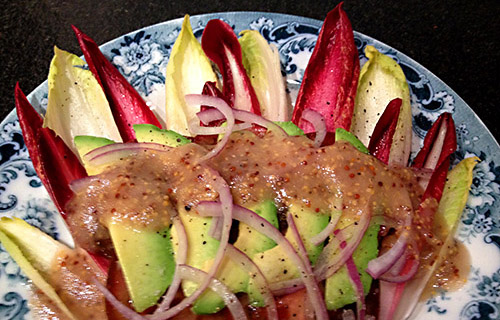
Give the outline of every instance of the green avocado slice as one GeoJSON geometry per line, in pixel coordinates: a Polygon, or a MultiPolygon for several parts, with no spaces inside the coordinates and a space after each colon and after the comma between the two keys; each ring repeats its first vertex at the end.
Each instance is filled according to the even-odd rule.
{"type": "Polygon", "coordinates": [[[370,154],[368,149],[355,135],[346,130],[342,128],[337,128],[335,134],[335,141],[346,141],[352,144],[359,151],[366,154],[370,154]]]}
{"type": "MultiPolygon", "coordinates": [[[[140,312],[156,304],[171,283],[175,269],[175,265],[169,227],[159,231],[145,229],[139,230],[124,223],[115,222],[108,223],[108,227],[113,244],[124,275],[128,290],[135,310],[140,312]]],[[[138,142],[154,142],[176,147],[190,142],[188,139],[172,131],[162,130],[152,125],[143,124],[134,126],[138,142]]],[[[97,148],[114,143],[114,141],[105,138],[89,136],[77,136],[74,141],[80,157],[97,148]]],[[[93,172],[91,166],[83,162],[89,174],[93,172]]]]}
{"type": "Polygon", "coordinates": [[[180,134],[171,130],[163,130],[153,125],[149,124],[134,124],[133,128],[136,134],[136,138],[138,142],[151,142],[155,143],[162,144],[172,147],[177,147],[191,142],[191,141],[180,134]]]}
{"type": "Polygon", "coordinates": [[[156,304],[171,283],[175,269],[176,264],[173,255],[173,251],[170,236],[170,227],[158,232],[147,230],[139,230],[123,223],[114,222],[108,225],[109,232],[119,261],[123,271],[124,276],[132,301],[135,310],[141,312],[156,304]]]}
{"type": "MultiPolygon", "coordinates": [[[[334,310],[357,301],[357,297],[346,268],[344,265],[336,273],[326,280],[325,295],[325,300],[328,310],[334,310]]],[[[358,247],[353,254],[353,260],[359,272],[365,295],[369,292],[372,282],[372,278],[365,270],[369,261],[376,258],[378,255],[378,234],[380,227],[376,224],[369,226],[358,247]]]]}

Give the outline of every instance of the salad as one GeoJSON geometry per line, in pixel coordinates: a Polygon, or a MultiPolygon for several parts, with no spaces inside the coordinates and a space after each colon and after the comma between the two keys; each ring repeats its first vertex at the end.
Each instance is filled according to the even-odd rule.
{"type": "Polygon", "coordinates": [[[87,62],[56,47],[49,74],[49,102],[44,119],[31,106],[19,87],[15,87],[17,112],[34,167],[72,233],[77,248],[69,248],[21,220],[4,218],[0,222],[0,241],[34,284],[31,305],[35,317],[68,319],[269,318],[403,319],[410,316],[427,286],[441,285],[444,278],[460,279],[461,275],[453,259],[458,250],[452,237],[467,198],[476,158],[465,159],[449,172],[450,156],[457,148],[452,115],[442,114],[426,135],[423,148],[410,163],[411,117],[409,90],[403,72],[396,62],[369,46],[365,51],[369,60],[361,69],[349,19],[340,4],[327,15],[303,78],[293,112],[286,92],[277,51],[255,31],[243,31],[239,39],[223,20],[210,20],[199,44],[186,17],[166,69],[166,114],[151,111],[136,91],[109,62],[92,39],[74,28],[87,62]]]}

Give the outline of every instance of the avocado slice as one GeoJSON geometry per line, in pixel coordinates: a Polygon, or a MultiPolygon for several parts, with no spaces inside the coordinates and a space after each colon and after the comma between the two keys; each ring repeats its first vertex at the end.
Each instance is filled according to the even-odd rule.
{"type": "Polygon", "coordinates": [[[290,121],[274,121],[274,123],[281,127],[289,136],[298,136],[305,135],[304,131],[292,122],[290,121]]]}
{"type": "Polygon", "coordinates": [[[154,305],[164,293],[170,284],[172,280],[176,264],[173,255],[173,251],[170,236],[170,227],[158,232],[145,229],[141,230],[134,228],[123,223],[112,222],[108,226],[109,232],[129,290],[133,305],[136,311],[141,312],[154,305]]]}
{"type": "MultiPolygon", "coordinates": [[[[179,206],[178,209],[179,216],[184,226],[189,244],[186,264],[205,271],[208,271],[218,249],[219,241],[213,238],[208,235],[213,219],[208,217],[202,217],[194,213],[189,212],[183,207],[179,206]]],[[[222,309],[225,305],[222,299],[209,290],[202,294],[193,305],[193,312],[200,314],[204,314],[215,313],[222,309]]],[[[189,296],[198,288],[198,284],[190,281],[182,281],[182,289],[185,296],[189,296]]],[[[175,227],[172,233],[173,242],[177,243],[178,239],[175,227]]],[[[178,251],[174,246],[174,254],[178,251]]]]}
{"type": "MultiPolygon", "coordinates": [[[[209,230],[213,219],[201,217],[186,212],[184,208],[179,208],[179,214],[184,223],[189,243],[188,264],[207,271],[211,265],[218,248],[219,242],[208,235],[209,230]]],[[[243,292],[247,292],[254,302],[259,305],[263,305],[263,300],[260,296],[258,288],[254,285],[250,284],[250,277],[248,273],[228,258],[225,258],[216,277],[226,284],[234,293],[243,292]]],[[[257,253],[276,246],[274,242],[265,236],[254,230],[241,222],[239,226],[239,234],[234,246],[246,253],[250,258],[257,253]]],[[[210,314],[215,313],[224,308],[224,303],[222,299],[212,291],[206,291],[195,302],[192,309],[196,314],[210,314]]],[[[278,226],[277,211],[276,207],[273,201],[269,200],[265,200],[254,205],[247,207],[263,217],[277,227],[278,226]]],[[[187,281],[183,282],[183,290],[185,295],[189,295],[197,289],[197,284],[187,281]]]]}
{"type": "MultiPolygon", "coordinates": [[[[334,310],[357,301],[357,297],[346,268],[344,265],[334,274],[326,280],[325,293],[325,299],[328,310],[334,310]]],[[[376,258],[378,255],[378,234],[380,227],[378,224],[374,224],[369,226],[360,243],[353,254],[353,259],[360,275],[361,280],[364,289],[365,295],[369,292],[372,282],[372,278],[365,270],[369,261],[376,258]]]]}
{"type": "MultiPolygon", "coordinates": [[[[253,259],[256,254],[270,249],[276,246],[275,242],[247,225],[240,222],[238,238],[234,245],[236,247],[246,254],[249,258],[253,259]]],[[[277,210],[276,206],[272,200],[265,200],[255,205],[248,208],[253,211],[271,223],[274,227],[278,228],[279,224],[277,214],[277,210]]],[[[246,283],[245,291],[249,296],[251,304],[258,307],[264,307],[265,303],[258,287],[246,273],[245,278],[241,280],[246,283]]]]}
{"type": "Polygon", "coordinates": [[[80,158],[83,165],[89,175],[95,175],[101,172],[103,168],[99,166],[91,166],[88,161],[85,160],[84,156],[91,151],[100,147],[111,144],[115,143],[115,141],[102,137],[98,137],[81,135],[74,138],[74,143],[78,153],[79,158],[80,158]]]}
{"type": "MultiPolygon", "coordinates": [[[[160,231],[145,229],[140,230],[123,223],[119,223],[115,221],[108,221],[107,226],[119,261],[122,268],[129,293],[135,310],[141,312],[154,305],[164,293],[170,284],[174,273],[176,264],[174,259],[169,226],[160,231]]],[[[151,125],[134,125],[138,141],[146,143],[148,134],[164,144],[174,147],[190,142],[187,139],[172,131],[163,130],[151,125]]],[[[114,141],[104,138],[88,136],[77,136],[74,141],[81,158],[89,152],[99,147],[114,143],[114,141]]],[[[98,173],[98,168],[94,168],[84,161],[85,168],[89,174],[98,173]]]]}
{"type": "MultiPolygon", "coordinates": [[[[310,239],[319,233],[325,228],[329,221],[329,215],[323,212],[316,212],[297,201],[289,204],[288,209],[290,213],[294,216],[296,224],[309,257],[310,261],[314,265],[323,248],[323,243],[317,246],[313,245],[310,239]]],[[[292,263],[281,246],[276,246],[271,249],[255,255],[253,260],[261,270],[268,281],[277,282],[301,277],[300,276],[297,267],[292,263]]],[[[296,242],[289,229],[284,236],[293,244],[291,245],[296,246],[296,242]]]]}
{"type": "Polygon", "coordinates": [[[355,135],[348,131],[342,128],[337,128],[335,132],[335,141],[346,141],[350,143],[352,145],[359,151],[366,154],[370,154],[368,149],[355,135]]]}
{"type": "Polygon", "coordinates": [[[174,131],[170,130],[163,130],[153,125],[149,124],[134,124],[133,128],[135,132],[137,141],[140,142],[151,142],[166,145],[172,147],[176,147],[189,143],[191,141],[180,134],[174,131]]]}

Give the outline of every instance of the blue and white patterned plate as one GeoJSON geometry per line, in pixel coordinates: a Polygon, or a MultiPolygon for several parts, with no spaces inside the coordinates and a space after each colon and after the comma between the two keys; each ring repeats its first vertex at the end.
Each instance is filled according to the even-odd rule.
{"type": "MultiPolygon", "coordinates": [[[[413,152],[419,149],[426,132],[434,120],[443,112],[452,112],[456,123],[458,148],[453,161],[457,162],[465,157],[476,155],[482,160],[475,169],[472,190],[456,237],[469,249],[472,265],[467,284],[458,292],[447,292],[422,303],[418,319],[459,319],[463,320],[496,319],[500,317],[500,147],[481,121],[457,94],[430,72],[408,57],[394,49],[365,35],[355,33],[355,39],[362,64],[367,60],[363,53],[365,45],[373,45],[399,62],[405,72],[411,90],[414,130],[413,152]]],[[[0,215],[19,216],[56,238],[71,245],[72,241],[62,221],[35,173],[25,147],[16,114],[12,112],[0,125],[0,215]]],[[[140,93],[152,108],[159,113],[163,113],[165,69],[172,46],[180,30],[182,20],[178,19],[145,28],[118,38],[102,46],[103,51],[140,93]]],[[[300,84],[305,67],[315,45],[321,21],[291,15],[251,12],[201,14],[190,18],[195,35],[199,37],[208,20],[218,18],[225,20],[238,32],[244,29],[258,30],[267,40],[278,47],[288,80],[288,86],[293,100],[300,84]]],[[[0,318],[11,320],[30,319],[27,303],[26,277],[0,244],[0,318]]],[[[30,94],[29,98],[35,107],[44,110],[47,100],[47,86],[46,81],[30,94]]]]}

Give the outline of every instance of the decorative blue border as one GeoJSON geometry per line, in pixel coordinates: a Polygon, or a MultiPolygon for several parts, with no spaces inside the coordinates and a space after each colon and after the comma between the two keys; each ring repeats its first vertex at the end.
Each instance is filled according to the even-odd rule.
{"type": "MultiPolygon", "coordinates": [[[[500,147],[486,128],[473,112],[458,95],[430,72],[405,55],[378,41],[359,33],[354,33],[361,63],[365,62],[364,48],[369,44],[392,57],[400,64],[407,78],[411,93],[414,129],[413,150],[418,150],[425,134],[434,120],[443,112],[452,112],[457,125],[458,149],[455,155],[454,163],[466,157],[476,155],[483,161],[476,167],[470,198],[457,237],[468,246],[472,256],[473,267],[466,289],[455,293],[442,293],[426,302],[420,316],[426,319],[497,319],[500,314],[500,214],[499,206],[500,182],[500,147]]],[[[70,241],[61,234],[67,232],[33,169],[24,144],[15,112],[12,112],[0,125],[0,215],[10,214],[20,217],[58,239],[70,241]]],[[[316,20],[289,15],[253,12],[234,12],[209,14],[190,17],[194,33],[199,38],[207,21],[213,18],[221,18],[227,22],[237,31],[244,29],[258,30],[268,41],[277,47],[281,58],[283,71],[287,77],[288,89],[292,97],[299,87],[309,57],[315,45],[321,22],[316,20]]],[[[148,103],[159,104],[157,95],[164,87],[165,79],[164,72],[172,46],[180,30],[182,19],[176,19],[133,32],[109,42],[101,47],[110,60],[138,90],[148,103]]],[[[0,245],[0,319],[28,319],[29,315],[26,300],[26,290],[22,285],[26,278],[0,245]]],[[[29,97],[35,107],[43,113],[47,100],[47,86],[45,81],[29,97]]]]}

